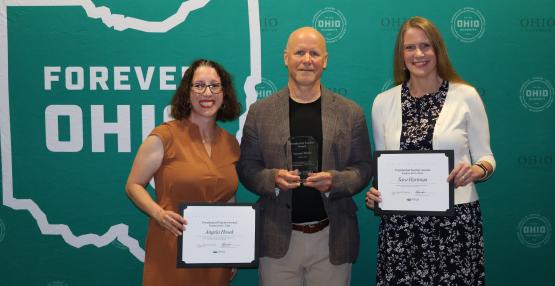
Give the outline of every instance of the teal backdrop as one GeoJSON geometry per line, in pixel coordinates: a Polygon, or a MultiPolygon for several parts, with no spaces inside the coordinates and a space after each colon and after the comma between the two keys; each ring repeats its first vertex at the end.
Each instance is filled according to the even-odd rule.
{"type": "MultiPolygon", "coordinates": [[[[147,217],[136,208],[125,195],[124,186],[133,158],[145,135],[155,126],[167,119],[165,110],[184,69],[195,59],[202,57],[218,61],[231,72],[244,110],[253,102],[267,96],[286,84],[287,76],[282,55],[288,33],[301,26],[314,26],[324,34],[328,42],[329,60],[322,82],[329,88],[355,101],[364,108],[369,126],[371,103],[378,93],[392,86],[392,60],[395,37],[402,22],[409,17],[418,15],[431,19],[443,34],[453,63],[459,73],[481,93],[489,118],[492,146],[497,162],[497,171],[489,181],[478,185],[484,223],[486,278],[489,285],[555,285],[553,224],[555,217],[554,123],[555,45],[555,2],[551,0],[507,1],[438,1],[251,0],[127,1],[99,0],[0,0],[0,128],[2,176],[0,214],[0,285],[141,285],[147,217]]],[[[363,191],[354,198],[358,205],[362,244],[359,258],[353,267],[352,285],[373,285],[375,280],[378,217],[364,207],[363,191]]],[[[257,285],[257,269],[239,270],[232,285],[257,285]]],[[[224,124],[224,128],[241,138],[243,116],[238,120],[224,124]]],[[[240,186],[237,197],[240,202],[253,202],[258,198],[240,186]]]]}

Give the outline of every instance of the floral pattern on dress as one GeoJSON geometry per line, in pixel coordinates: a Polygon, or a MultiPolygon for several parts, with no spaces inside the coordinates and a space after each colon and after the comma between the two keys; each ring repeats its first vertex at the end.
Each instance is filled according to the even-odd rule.
{"type": "Polygon", "coordinates": [[[401,150],[432,150],[432,142],[434,126],[445,101],[449,85],[448,81],[443,81],[438,91],[432,93],[426,94],[421,97],[414,97],[410,95],[410,91],[406,82],[402,86],[401,94],[402,116],[402,129],[400,146],[401,150]]]}
{"type": "MultiPolygon", "coordinates": [[[[479,201],[455,205],[455,216],[420,216],[398,215],[383,215],[380,222],[379,231],[376,281],[378,285],[484,285],[485,281],[482,223],[479,201]]],[[[402,115],[401,150],[433,150],[432,141],[434,126],[445,101],[449,84],[448,81],[443,81],[438,91],[416,98],[411,96],[407,84],[403,83],[401,96],[402,108],[402,115]]]]}

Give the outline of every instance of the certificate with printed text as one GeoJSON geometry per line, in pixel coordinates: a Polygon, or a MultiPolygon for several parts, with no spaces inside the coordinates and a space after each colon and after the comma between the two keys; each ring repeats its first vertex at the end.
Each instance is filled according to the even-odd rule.
{"type": "Polygon", "coordinates": [[[219,204],[198,203],[194,204],[182,204],[179,209],[180,213],[187,221],[186,229],[178,240],[177,267],[256,267],[258,263],[258,208],[254,204],[223,203],[219,204]]]}
{"type": "Polygon", "coordinates": [[[381,194],[382,202],[376,204],[375,211],[376,215],[389,214],[449,216],[454,214],[454,184],[446,180],[454,165],[454,150],[434,150],[432,151],[375,151],[374,162],[376,173],[375,179],[377,184],[377,188],[381,194]]]}

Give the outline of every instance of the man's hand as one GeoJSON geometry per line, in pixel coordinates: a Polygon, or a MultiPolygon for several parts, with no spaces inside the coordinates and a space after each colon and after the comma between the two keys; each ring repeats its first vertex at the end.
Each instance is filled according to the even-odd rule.
{"type": "Polygon", "coordinates": [[[330,191],[332,186],[332,177],[331,173],[327,172],[319,172],[317,173],[309,173],[308,177],[307,178],[303,184],[305,186],[314,188],[323,193],[330,191]]]}
{"type": "Polygon", "coordinates": [[[290,171],[285,170],[283,169],[279,169],[275,177],[275,184],[279,189],[284,191],[293,189],[297,188],[301,185],[301,181],[298,170],[290,171]]]}

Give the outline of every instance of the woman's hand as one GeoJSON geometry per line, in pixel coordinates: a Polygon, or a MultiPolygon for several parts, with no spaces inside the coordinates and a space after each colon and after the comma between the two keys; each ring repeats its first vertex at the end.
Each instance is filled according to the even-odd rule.
{"type": "Polygon", "coordinates": [[[185,225],[188,224],[186,220],[178,214],[172,211],[168,211],[161,208],[154,216],[154,218],[158,223],[158,224],[176,236],[182,235],[182,233],[185,229],[185,225]]]}
{"type": "Polygon", "coordinates": [[[365,203],[366,201],[366,206],[371,209],[375,208],[374,207],[375,202],[381,202],[381,194],[376,188],[372,187],[371,187],[369,191],[366,194],[365,203]]]}
{"type": "Polygon", "coordinates": [[[454,179],[455,187],[460,187],[465,186],[470,183],[478,180],[483,177],[484,171],[480,167],[463,162],[456,165],[449,175],[447,179],[448,183],[454,179]]]}

